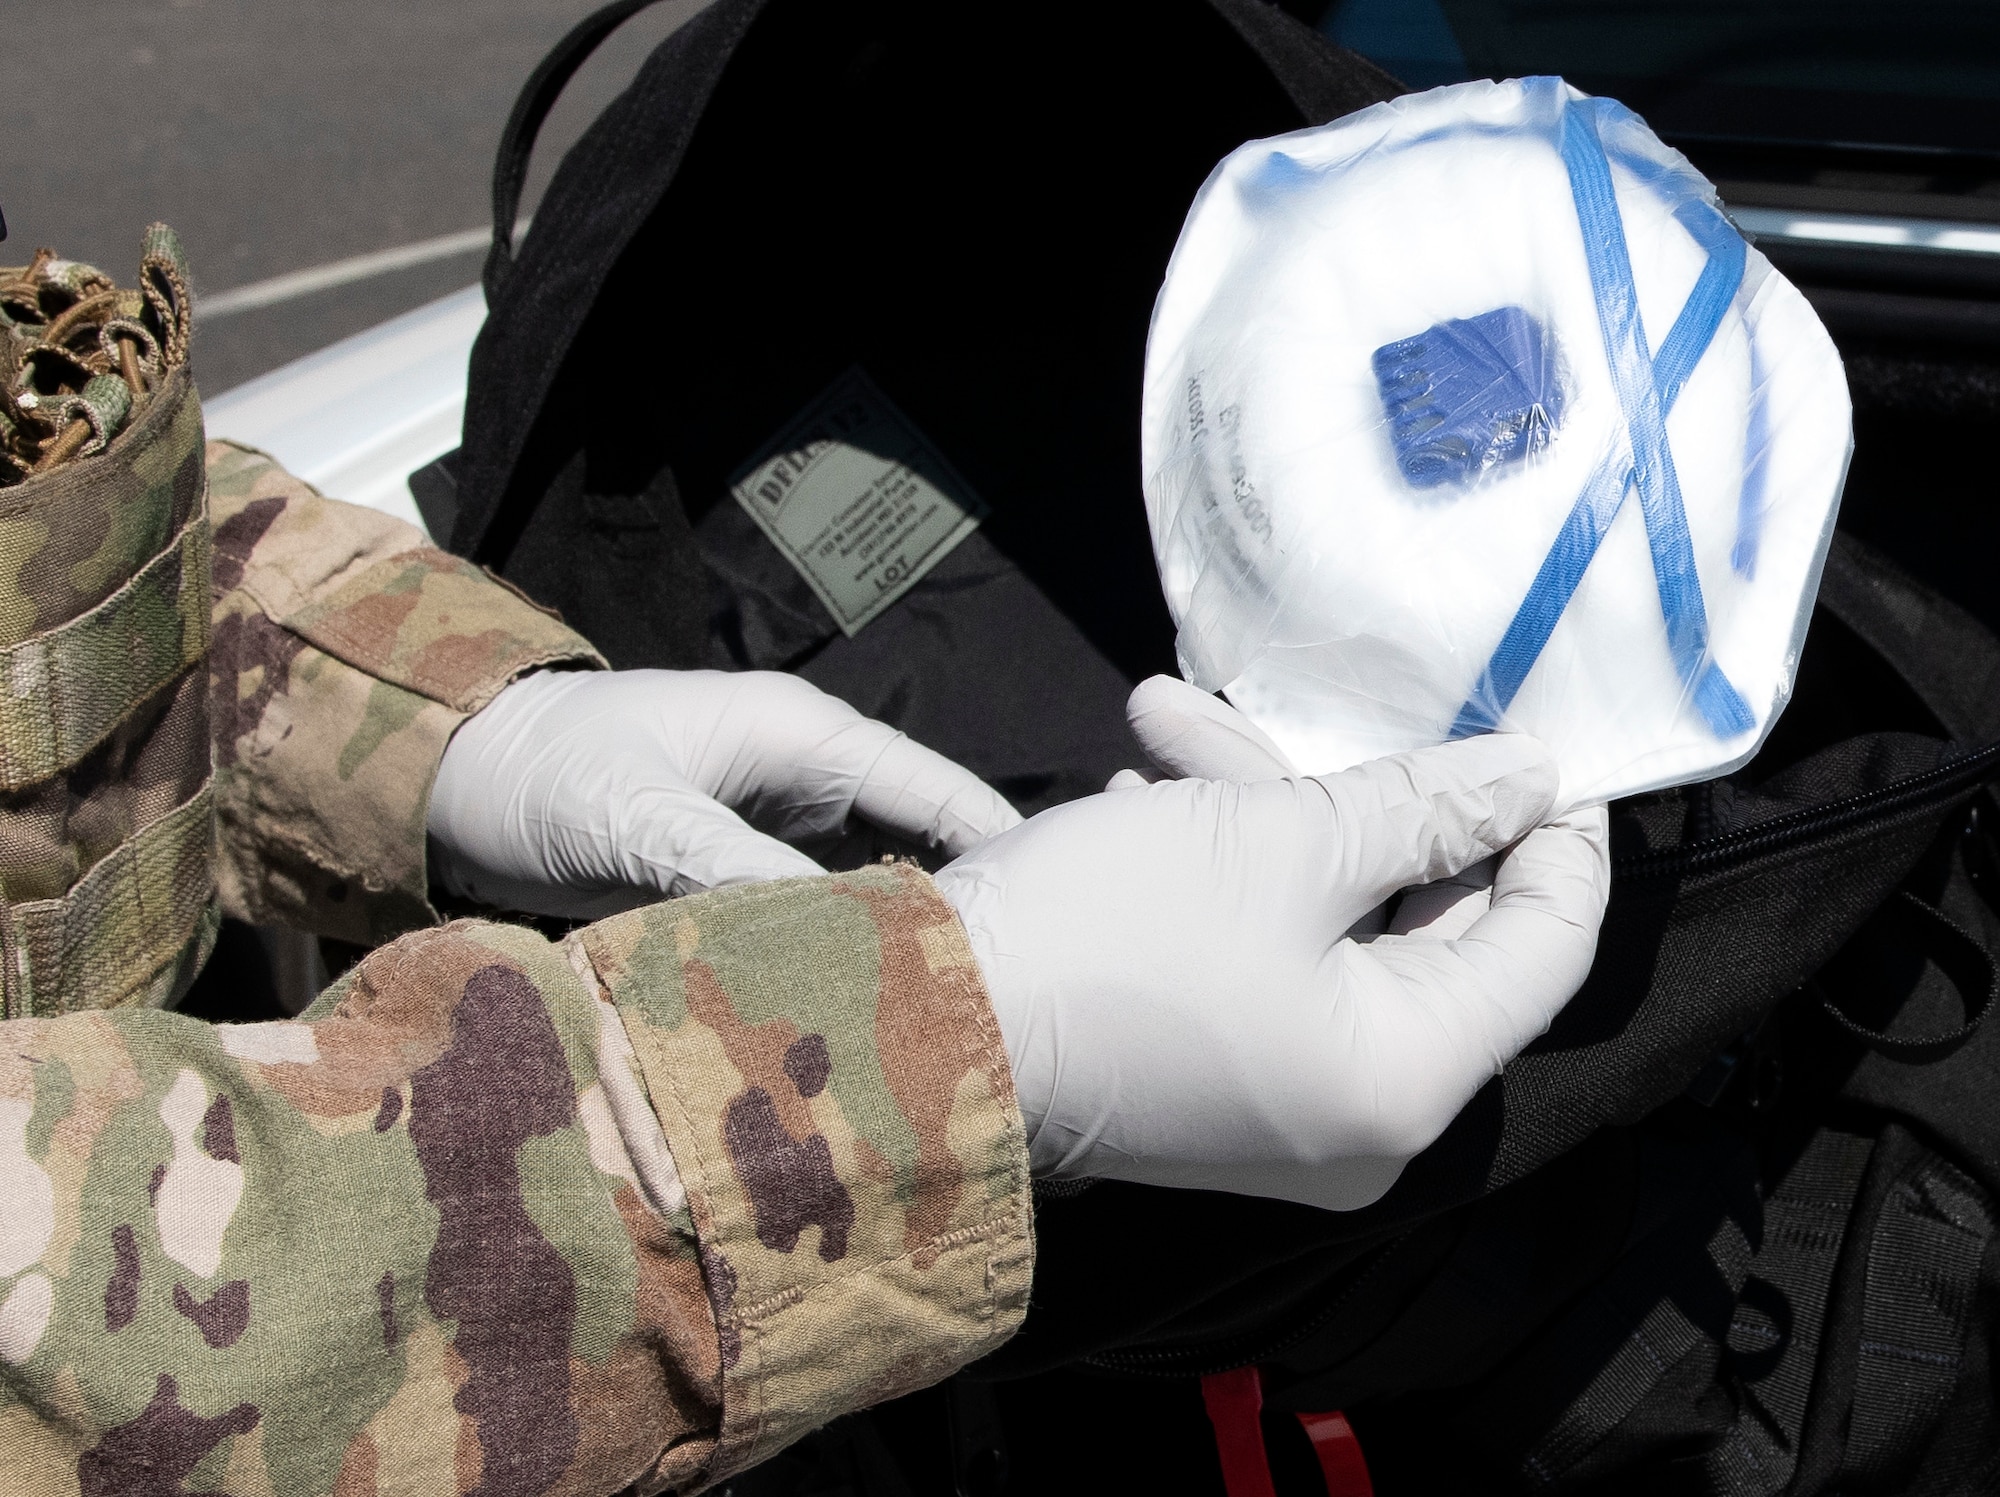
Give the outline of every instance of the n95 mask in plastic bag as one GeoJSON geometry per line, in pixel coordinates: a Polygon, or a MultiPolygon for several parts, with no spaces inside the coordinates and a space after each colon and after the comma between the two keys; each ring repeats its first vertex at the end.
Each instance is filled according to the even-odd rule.
{"type": "Polygon", "coordinates": [[[1806,301],[1725,220],[1709,184],[1628,110],[1548,77],[1448,87],[1375,106],[1327,126],[1242,146],[1222,162],[1196,197],[1158,297],[1146,357],[1142,448],[1149,521],[1186,678],[1229,697],[1311,774],[1486,730],[1527,731],[1551,745],[1569,806],[1713,776],[1748,761],[1788,700],[1851,449],[1850,406],[1838,353],[1806,301]]]}

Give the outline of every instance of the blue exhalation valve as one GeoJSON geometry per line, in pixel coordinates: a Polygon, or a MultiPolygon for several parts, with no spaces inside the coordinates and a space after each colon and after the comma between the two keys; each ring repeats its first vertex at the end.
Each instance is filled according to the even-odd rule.
{"type": "Polygon", "coordinates": [[[1371,357],[1381,399],[1390,424],[1398,468],[1414,488],[1467,483],[1495,464],[1517,460],[1545,446],[1562,419],[1562,394],[1555,339],[1533,316],[1518,306],[1505,306],[1469,318],[1438,322],[1421,334],[1379,347],[1371,357]]]}

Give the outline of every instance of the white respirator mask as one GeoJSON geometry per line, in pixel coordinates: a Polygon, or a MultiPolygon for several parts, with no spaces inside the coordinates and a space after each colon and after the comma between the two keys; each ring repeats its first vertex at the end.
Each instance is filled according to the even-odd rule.
{"type": "Polygon", "coordinates": [[[1156,305],[1146,357],[1141,455],[1154,546],[1187,680],[1224,693],[1309,774],[1489,730],[1528,732],[1550,745],[1561,772],[1560,806],[1574,806],[1723,774],[1751,758],[1788,700],[1851,450],[1850,407],[1840,357],[1808,303],[1725,219],[1709,183],[1630,111],[1550,78],[1460,84],[1374,106],[1329,125],[1241,146],[1220,164],[1193,202],[1156,305]]]}

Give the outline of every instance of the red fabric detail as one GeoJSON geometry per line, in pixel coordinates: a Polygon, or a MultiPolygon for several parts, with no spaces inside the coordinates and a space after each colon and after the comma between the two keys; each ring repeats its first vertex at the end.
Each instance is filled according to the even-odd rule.
{"type": "Polygon", "coordinates": [[[1329,1497],[1373,1497],[1372,1483],[1358,1437],[1342,1411],[1299,1413],[1298,1418],[1313,1446],[1320,1463],[1329,1497]]]}
{"type": "Polygon", "coordinates": [[[1203,1400],[1214,1430],[1227,1497],[1276,1497],[1259,1418],[1262,1405],[1261,1376],[1255,1365],[1203,1377],[1202,1382],[1203,1400]]]}

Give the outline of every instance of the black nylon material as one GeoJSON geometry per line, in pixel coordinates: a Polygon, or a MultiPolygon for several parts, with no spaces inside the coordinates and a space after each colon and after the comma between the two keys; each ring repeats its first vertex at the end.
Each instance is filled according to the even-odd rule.
{"type": "MultiPolygon", "coordinates": [[[[1139,373],[1149,306],[1192,191],[1228,148],[1393,95],[1394,81],[1258,0],[1137,0],[973,12],[892,0],[720,0],[667,40],[565,160],[518,253],[503,244],[534,128],[570,61],[556,58],[522,97],[496,172],[492,312],[474,352],[452,543],[559,608],[618,664],[793,669],[971,766],[1029,811],[1088,792],[1134,756],[1121,717],[1129,682],[1173,664],[1136,482],[1139,373]],[[879,620],[849,640],[725,493],[731,471],[837,373],[860,364],[992,505],[984,527],[879,620]]],[[[1547,1035],[1488,1086],[1380,1204],[1356,1214],[1110,1183],[1038,1203],[1038,1278],[1026,1328],[978,1371],[1005,1379],[1072,1364],[1168,1376],[1263,1361],[1276,1407],[1353,1409],[1383,1490],[1858,1491],[1893,1478],[1933,1491],[1995,1464],[1991,1414],[1951,1423],[1988,1388],[1992,1196],[2000,1180],[2000,1025],[1971,1026],[1966,951],[2000,945],[2000,923],[1971,877],[1987,843],[1966,814],[2000,731],[2000,642],[1967,613],[1843,535],[1835,539],[1791,706],[1759,758],[1736,776],[1614,806],[1614,889],[1593,974],[1547,1035]],[[1890,899],[1918,901],[1964,935],[1956,955],[1876,913],[1890,899]],[[1961,1026],[1952,1043],[1869,1050],[1852,1030],[1934,1039],[1961,1026]],[[1904,1354],[1936,1372],[1877,1399],[1904,1354]],[[1911,1285],[1948,1286],[1925,1322],[1911,1285]],[[1829,991],[1856,1022],[1843,1032],[1821,1007],[1829,991]]],[[[882,849],[866,837],[826,855],[857,860],[882,849]]]]}

